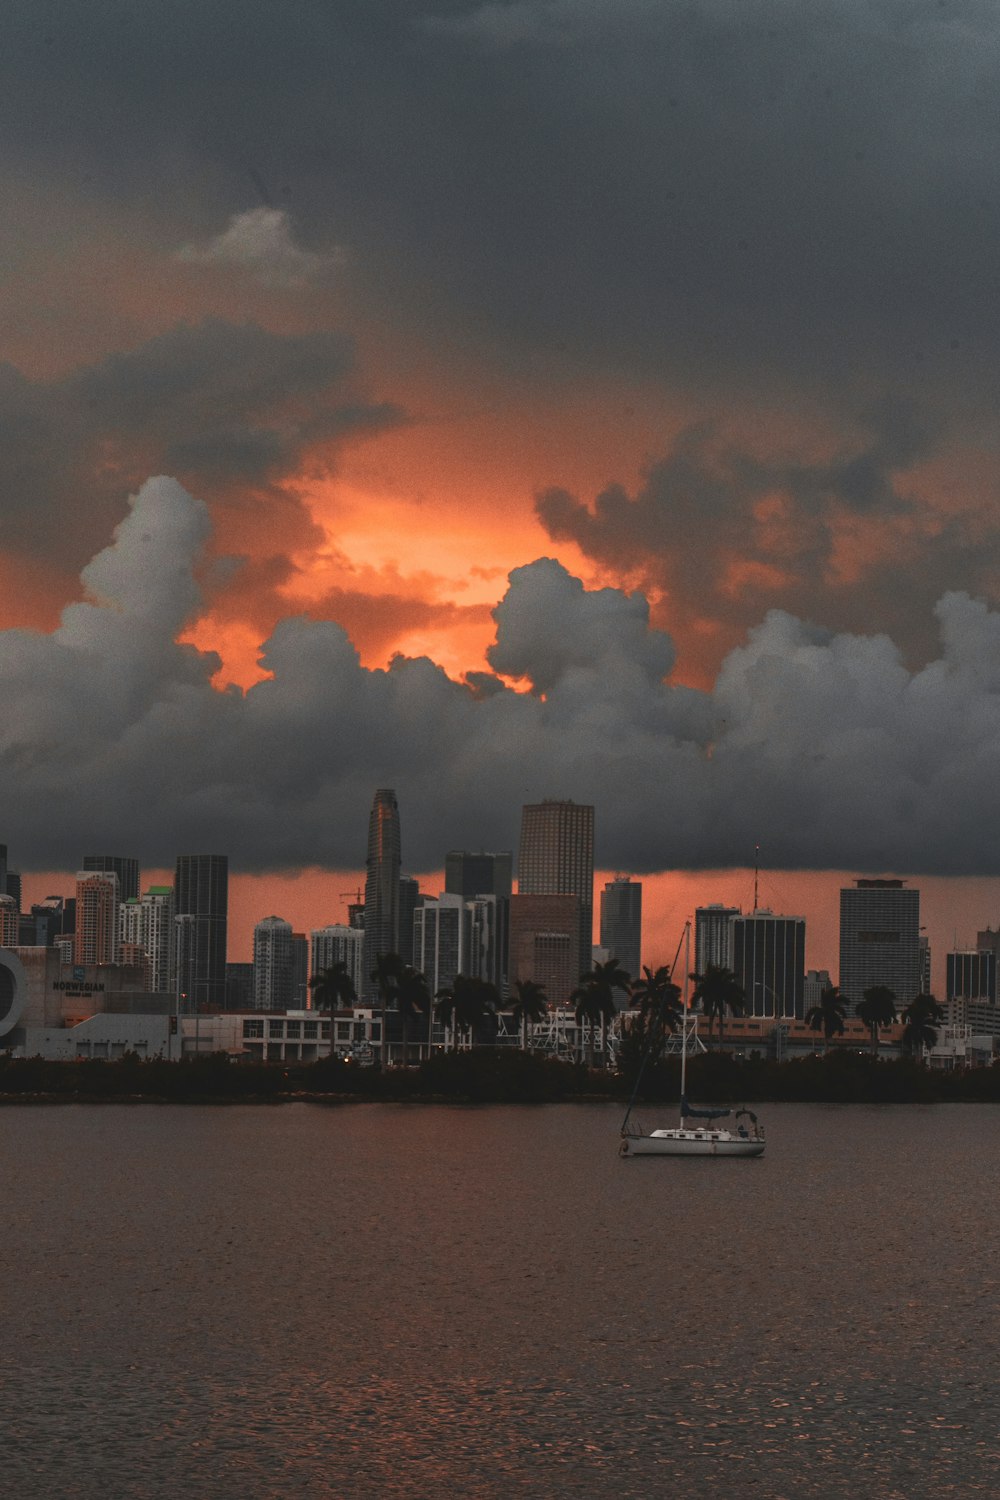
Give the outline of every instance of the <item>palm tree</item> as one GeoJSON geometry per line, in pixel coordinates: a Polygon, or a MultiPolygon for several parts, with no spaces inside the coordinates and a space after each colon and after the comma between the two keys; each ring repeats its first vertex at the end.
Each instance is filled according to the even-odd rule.
{"type": "Polygon", "coordinates": [[[903,1041],[908,1051],[914,1056],[936,1046],[939,1025],[944,1019],[944,1012],[933,995],[919,994],[902,1011],[902,1019],[905,1025],[903,1041]]]}
{"type": "MultiPolygon", "coordinates": [[[[581,986],[591,989],[594,994],[593,1014],[601,1024],[601,1051],[606,1053],[606,1036],[608,1023],[616,1014],[615,990],[619,990],[626,996],[630,994],[631,978],[621,966],[620,961],[614,957],[602,962],[595,962],[590,971],[582,975],[580,981],[581,986]]],[[[593,1039],[593,1021],[591,1027],[591,1051],[593,1039]]],[[[578,992],[574,992],[571,1001],[577,997],[578,992]]]]}
{"type": "Polygon", "coordinates": [[[356,989],[346,962],[339,959],[327,968],[313,975],[309,981],[309,988],[313,991],[314,1005],[317,1010],[330,1011],[355,1004],[357,998],[356,989]]]}
{"type": "Polygon", "coordinates": [[[695,985],[691,998],[692,1005],[700,1005],[709,1022],[709,1039],[711,1043],[715,1021],[719,1022],[721,1044],[722,1025],[727,1011],[736,1017],[745,1014],[747,1005],[745,992],[734,973],[726,967],[708,962],[703,973],[690,975],[695,985]]]}
{"type": "Polygon", "coordinates": [[[371,972],[370,978],[377,986],[382,1004],[380,1043],[380,1067],[384,1073],[388,1060],[388,1013],[391,1002],[397,999],[399,981],[403,968],[403,961],[398,953],[391,952],[377,955],[375,968],[371,972]]]}
{"type": "Polygon", "coordinates": [[[814,1032],[824,1031],[824,1056],[827,1053],[830,1041],[834,1036],[843,1034],[845,1030],[844,1022],[847,1014],[847,1001],[836,986],[828,985],[822,992],[818,1004],[810,1009],[804,1019],[814,1032]]]}
{"type": "Polygon", "coordinates": [[[403,964],[398,978],[396,996],[399,1011],[402,1017],[404,1040],[403,1055],[404,1065],[409,1061],[410,1023],[419,1016],[430,1015],[432,1008],[431,996],[425,975],[417,970],[412,965],[403,964]]]}
{"type": "Polygon", "coordinates": [[[893,1024],[898,1020],[897,1013],[896,997],[893,991],[884,985],[876,985],[865,990],[863,998],[856,1008],[856,1015],[869,1027],[871,1039],[871,1054],[877,1057],[880,1029],[893,1024]]]}
{"type": "Polygon", "coordinates": [[[480,978],[458,974],[450,986],[446,986],[437,992],[436,1018],[444,1025],[453,1027],[453,1049],[457,1050],[459,1032],[464,1030],[471,1046],[472,1035],[475,1029],[483,1023],[487,1016],[496,1012],[500,998],[495,986],[491,983],[480,978]]]}
{"type": "Polygon", "coordinates": [[[513,1024],[521,1029],[521,1051],[527,1051],[527,1030],[529,1023],[533,1025],[541,1021],[547,1013],[548,1005],[544,985],[532,980],[516,980],[514,986],[516,996],[512,1009],[513,1024]]]}
{"type": "Polygon", "coordinates": [[[654,971],[643,965],[643,976],[632,983],[631,994],[645,1020],[658,1021],[673,1033],[681,1016],[681,990],[672,980],[670,967],[662,965],[654,971]]]}

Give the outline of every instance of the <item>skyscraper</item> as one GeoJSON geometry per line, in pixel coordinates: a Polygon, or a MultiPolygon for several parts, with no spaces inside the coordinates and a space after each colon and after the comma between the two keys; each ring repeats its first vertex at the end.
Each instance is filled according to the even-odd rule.
{"type": "Polygon", "coordinates": [[[462,896],[467,901],[480,897],[495,897],[493,973],[488,976],[506,996],[508,988],[508,961],[510,906],[512,887],[513,856],[511,851],[496,852],[453,850],[447,853],[445,863],[445,892],[462,896]]]}
{"type": "Polygon", "coordinates": [[[141,899],[122,902],[120,906],[119,938],[122,943],[138,945],[143,952],[147,987],[153,992],[172,992],[175,984],[176,932],[173,888],[169,886],[151,886],[141,899]]]}
{"type": "Polygon", "coordinates": [[[578,899],[578,938],[575,965],[578,978],[590,969],[593,937],[593,863],[594,807],[568,801],[546,800],[541,803],[523,806],[518,871],[518,895],[572,895],[578,899]]]}
{"type": "Polygon", "coordinates": [[[19,944],[19,914],[14,899],[5,893],[0,893],[0,948],[16,948],[19,944]]]}
{"type": "Polygon", "coordinates": [[[642,884],[625,877],[617,877],[604,885],[600,900],[600,945],[608,951],[609,957],[618,959],[620,965],[633,979],[640,976],[641,966],[642,884]]]}
{"type": "Polygon", "coordinates": [[[94,872],[112,872],[117,876],[119,889],[119,900],[125,902],[139,898],[139,863],[136,858],[114,855],[84,855],[83,870],[94,872]]]}
{"type": "Polygon", "coordinates": [[[732,970],[744,991],[748,1015],[783,1018],[802,1018],[804,1013],[805,943],[805,920],[799,917],[783,916],[761,909],[748,914],[732,916],[732,970]]]}
{"type": "Polygon", "coordinates": [[[117,876],[113,871],[93,872],[84,870],[78,873],[76,879],[76,926],[73,954],[74,964],[111,964],[117,962],[118,947],[119,897],[117,876]]]}
{"type": "Polygon", "coordinates": [[[311,977],[315,977],[338,963],[344,963],[351,978],[358,998],[364,993],[363,979],[364,941],[363,929],[339,924],[332,924],[323,928],[313,930],[310,934],[311,960],[311,977]]]}
{"type": "Polygon", "coordinates": [[[476,896],[487,894],[509,899],[512,892],[512,877],[513,857],[511,851],[494,852],[454,850],[447,852],[445,863],[445,893],[459,895],[468,900],[476,896]]]}
{"type": "Polygon", "coordinates": [[[179,993],[187,998],[187,1009],[204,1006],[220,1010],[225,1007],[228,910],[228,857],[224,855],[178,855],[174,890],[176,919],[178,924],[177,979],[179,993]]]}
{"type": "Polygon", "coordinates": [[[923,972],[920,938],[919,890],[906,888],[902,879],[857,878],[853,887],[843,888],[840,893],[840,961],[839,988],[854,1008],[863,998],[865,989],[885,985],[903,1006],[922,990],[923,972]]]}
{"type": "Polygon", "coordinates": [[[294,957],[293,930],[291,924],[277,916],[272,915],[255,924],[253,953],[254,977],[254,1008],[260,1010],[286,1010],[292,1006],[294,983],[294,957]]]}
{"type": "Polygon", "coordinates": [[[403,963],[413,964],[413,926],[414,912],[417,906],[423,899],[419,891],[419,883],[415,878],[403,876],[399,881],[398,918],[398,942],[397,951],[403,963]]]}
{"type": "Polygon", "coordinates": [[[511,897],[509,955],[509,976],[512,987],[518,980],[532,980],[544,986],[549,1005],[566,1006],[583,972],[580,963],[580,901],[576,895],[528,895],[518,893],[511,897]]]}
{"type": "Polygon", "coordinates": [[[732,932],[731,919],[739,915],[741,910],[718,904],[713,904],[695,909],[695,971],[702,975],[709,964],[732,970],[732,932]]]}
{"type": "Polygon", "coordinates": [[[393,789],[381,788],[376,791],[370,816],[366,867],[364,977],[366,998],[378,998],[378,989],[370,977],[379,956],[399,951],[399,890],[401,851],[400,820],[396,795],[393,789]]]}

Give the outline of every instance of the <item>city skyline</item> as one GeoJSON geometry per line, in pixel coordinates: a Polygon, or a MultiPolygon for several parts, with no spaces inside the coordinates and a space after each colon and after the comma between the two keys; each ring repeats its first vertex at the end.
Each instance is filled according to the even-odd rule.
{"type": "MultiPolygon", "coordinates": [[[[297,931],[307,932],[347,922],[347,897],[365,882],[363,868],[329,872],[298,872],[293,876],[232,876],[229,881],[229,961],[242,962],[252,958],[254,926],[266,915],[278,914],[297,931]]],[[[676,872],[667,877],[643,878],[643,962],[670,963],[686,920],[693,917],[697,907],[713,904],[741,905],[745,914],[753,907],[754,870],[676,872]]],[[[909,878],[920,889],[922,922],[930,935],[933,961],[932,990],[945,992],[945,955],[950,951],[974,950],[980,930],[1000,927],[1000,883],[990,878],[967,882],[929,878],[909,878]]],[[[839,964],[839,891],[853,883],[857,874],[833,871],[804,872],[760,870],[760,907],[806,917],[806,966],[826,970],[836,977],[839,964]]],[[[25,874],[23,910],[51,894],[75,895],[75,874],[64,871],[25,874]]],[[[446,888],[443,856],[441,869],[420,873],[421,893],[436,896],[446,888]]],[[[174,868],[142,871],[142,888],[173,883],[174,868]]],[[[595,891],[621,873],[597,868],[594,873],[595,891]]]]}

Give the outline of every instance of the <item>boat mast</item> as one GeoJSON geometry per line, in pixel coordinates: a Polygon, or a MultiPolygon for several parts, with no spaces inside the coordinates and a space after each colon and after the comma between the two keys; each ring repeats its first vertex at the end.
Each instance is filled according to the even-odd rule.
{"type": "Polygon", "coordinates": [[[684,1128],[684,1106],[686,1095],[686,1069],[688,1026],[688,993],[690,970],[690,918],[685,923],[684,937],[685,951],[682,1002],[683,1006],[682,1019],[681,1084],[680,1091],[680,1128],[684,1128]]]}

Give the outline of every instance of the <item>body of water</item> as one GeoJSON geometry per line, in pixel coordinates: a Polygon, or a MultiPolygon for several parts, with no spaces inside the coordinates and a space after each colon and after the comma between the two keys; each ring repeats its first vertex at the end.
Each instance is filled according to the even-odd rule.
{"type": "Polygon", "coordinates": [[[4,1492],[28,1500],[193,1496],[193,1500],[275,1497],[604,1497],[894,1497],[995,1495],[1000,1488],[998,1331],[1000,1107],[768,1107],[768,1153],[759,1161],[618,1159],[618,1107],[292,1107],[23,1106],[0,1111],[4,1294],[1,1354],[4,1492]]]}

